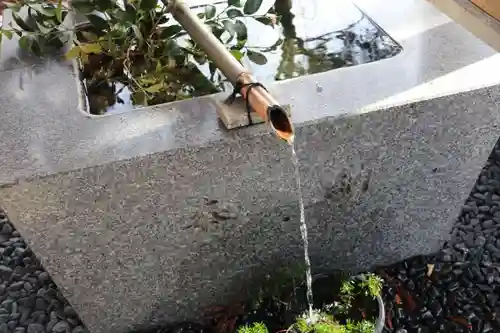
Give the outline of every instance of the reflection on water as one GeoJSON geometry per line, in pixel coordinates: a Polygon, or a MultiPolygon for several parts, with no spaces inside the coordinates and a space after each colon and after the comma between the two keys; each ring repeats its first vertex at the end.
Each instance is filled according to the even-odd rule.
{"type": "MultiPolygon", "coordinates": [[[[246,26],[248,34],[244,47],[240,50],[244,55],[241,59],[242,64],[251,71],[256,79],[265,84],[272,82],[323,72],[339,68],[367,63],[394,56],[401,51],[401,47],[370,19],[352,3],[346,0],[264,0],[256,15],[264,15],[269,11],[279,17],[279,23],[273,27],[262,23],[251,17],[237,17],[233,20],[241,20],[246,26]]],[[[182,99],[209,94],[219,91],[232,91],[232,86],[217,69],[211,68],[208,62],[201,64],[192,59],[192,68],[179,79],[186,87],[175,99],[182,99]]],[[[109,83],[106,87],[98,86],[94,94],[90,93],[91,87],[87,82],[86,87],[91,114],[128,111],[141,105],[131,99],[132,93],[128,87],[119,81],[109,83]]],[[[204,13],[206,3],[216,5],[218,14],[226,9],[228,1],[218,1],[188,0],[187,2],[195,12],[204,13]]],[[[173,97],[166,98],[159,94],[147,105],[153,105],[171,101],[173,97]]],[[[236,38],[227,44],[234,48],[238,42],[236,38]]],[[[229,39],[226,32],[221,37],[222,41],[229,39]]]]}
{"type": "MultiPolygon", "coordinates": [[[[248,32],[248,39],[243,51],[253,51],[265,56],[265,58],[245,55],[241,60],[244,66],[250,69],[256,79],[263,83],[267,83],[326,71],[338,68],[357,65],[391,57],[400,52],[401,47],[351,2],[342,0],[276,0],[272,10],[281,18],[279,25],[275,27],[267,26],[252,18],[238,18],[246,24],[248,32]]],[[[220,72],[211,73],[208,64],[199,65],[200,70],[221,90],[228,91],[232,89],[230,84],[226,82],[220,72]]],[[[273,0],[263,2],[260,12],[265,12],[272,6],[273,0]]],[[[224,4],[215,4],[219,7],[224,8],[224,4]]]]}

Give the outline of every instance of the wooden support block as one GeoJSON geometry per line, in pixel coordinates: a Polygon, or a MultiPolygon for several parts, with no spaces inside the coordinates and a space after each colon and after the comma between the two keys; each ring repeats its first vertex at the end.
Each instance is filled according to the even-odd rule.
{"type": "Polygon", "coordinates": [[[470,0],[471,2],[493,17],[498,20],[500,20],[500,1],[498,0],[470,0]]]}
{"type": "MultiPolygon", "coordinates": [[[[219,117],[224,124],[227,129],[231,129],[249,126],[250,124],[247,112],[245,100],[239,95],[232,104],[228,104],[224,101],[214,100],[216,111],[219,117]]],[[[259,124],[265,122],[256,112],[252,111],[250,114],[252,124],[259,124]]],[[[290,118],[291,115],[291,110],[290,105],[282,105],[282,106],[290,118]]]]}

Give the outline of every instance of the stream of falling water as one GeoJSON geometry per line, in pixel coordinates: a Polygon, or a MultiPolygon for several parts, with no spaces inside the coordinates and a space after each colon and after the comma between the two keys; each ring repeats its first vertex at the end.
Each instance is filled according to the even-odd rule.
{"type": "Polygon", "coordinates": [[[295,169],[295,176],[297,187],[297,193],[299,201],[300,215],[300,230],[303,242],[304,248],[304,257],[306,268],[306,279],[308,311],[308,316],[310,321],[314,321],[313,312],[313,303],[312,280],[311,265],[308,250],[308,237],[306,221],[305,216],[305,210],[302,192],[300,174],[300,169],[299,171],[300,164],[295,150],[293,136],[289,141],[292,151],[292,159],[295,169]]]}

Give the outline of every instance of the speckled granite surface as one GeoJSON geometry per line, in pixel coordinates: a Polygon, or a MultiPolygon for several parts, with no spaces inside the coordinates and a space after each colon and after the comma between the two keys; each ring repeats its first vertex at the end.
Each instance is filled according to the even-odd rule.
{"type": "MultiPolygon", "coordinates": [[[[264,125],[227,133],[218,123],[210,96],[119,115],[91,118],[79,113],[75,80],[68,65],[53,62],[41,64],[14,63],[0,70],[0,202],[92,332],[122,332],[134,325],[150,321],[173,320],[195,315],[194,311],[234,294],[248,278],[279,262],[288,262],[302,256],[293,173],[289,149],[270,135],[264,125]]],[[[289,81],[270,87],[283,103],[292,103],[292,117],[297,126],[297,145],[311,237],[311,254],[316,269],[338,267],[360,269],[438,250],[446,238],[462,204],[498,136],[498,75],[493,78],[491,68],[500,60],[494,51],[423,1],[400,1],[389,18],[364,0],[357,3],[405,48],[401,54],[392,59],[289,81]],[[342,186],[339,174],[344,167],[356,181],[351,193],[342,186]],[[416,19],[410,22],[396,14],[411,12],[416,19]],[[371,175],[367,192],[357,193],[371,175]],[[430,98],[457,92],[452,97],[430,98]]]]}

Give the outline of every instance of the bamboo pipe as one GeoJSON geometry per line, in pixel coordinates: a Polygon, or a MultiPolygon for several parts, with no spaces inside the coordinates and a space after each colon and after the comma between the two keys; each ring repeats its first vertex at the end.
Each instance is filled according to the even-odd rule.
{"type": "Polygon", "coordinates": [[[268,122],[276,135],[280,138],[290,143],[294,140],[294,128],[292,123],[286,112],[270,94],[264,88],[254,85],[251,89],[246,85],[257,82],[252,77],[250,72],[237,60],[232,55],[226,48],[212,33],[205,25],[185,4],[180,1],[174,1],[169,4],[167,0],[161,0],[170,9],[173,16],[184,28],[193,40],[205,51],[207,55],[215,64],[235,87],[242,87],[240,93],[248,102],[250,106],[264,121],[268,122]]]}

